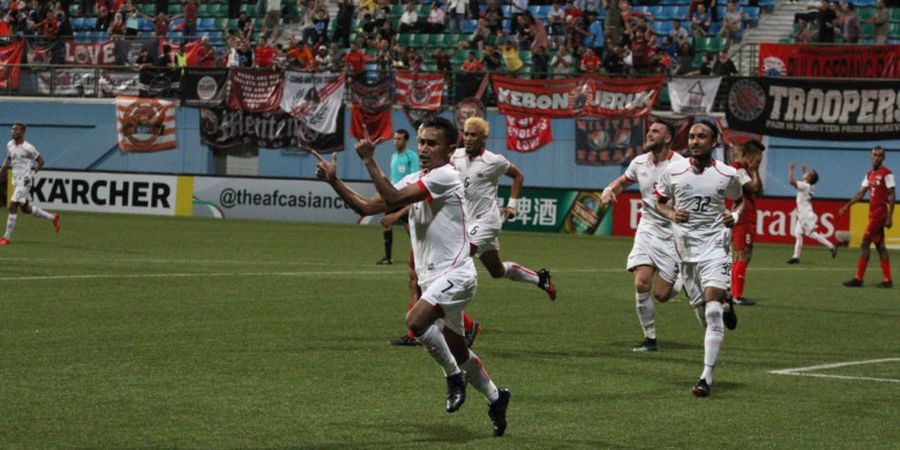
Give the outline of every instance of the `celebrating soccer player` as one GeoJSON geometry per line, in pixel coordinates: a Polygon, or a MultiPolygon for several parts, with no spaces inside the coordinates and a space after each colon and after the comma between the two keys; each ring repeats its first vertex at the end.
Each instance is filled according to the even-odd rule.
{"type": "Polygon", "coordinates": [[[794,233],[796,240],[792,257],[787,260],[787,264],[799,264],[804,235],[810,237],[829,249],[833,258],[837,256],[837,246],[831,243],[823,236],[817,232],[817,217],[813,210],[811,202],[815,185],[820,178],[815,170],[807,170],[805,165],[801,165],[802,181],[797,181],[794,174],[795,165],[792,160],[789,164],[788,183],[797,189],[796,201],[797,221],[794,233]]]}
{"type": "Polygon", "coordinates": [[[30,204],[30,193],[33,183],[35,174],[42,169],[44,162],[43,158],[33,145],[24,140],[26,125],[22,123],[14,123],[11,132],[12,139],[7,143],[8,155],[0,168],[0,179],[5,183],[8,169],[12,168],[14,189],[10,205],[5,233],[0,240],[0,245],[9,245],[13,230],[17,220],[17,213],[20,206],[25,213],[52,221],[55,232],[59,233],[60,225],[60,214],[53,214],[30,204]]]}

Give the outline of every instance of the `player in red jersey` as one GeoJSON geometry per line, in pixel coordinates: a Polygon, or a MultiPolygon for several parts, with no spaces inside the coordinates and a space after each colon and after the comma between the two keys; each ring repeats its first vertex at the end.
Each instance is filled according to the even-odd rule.
{"type": "Polygon", "coordinates": [[[862,238],[861,251],[855,278],[843,283],[846,287],[861,287],[863,283],[863,278],[868,262],[870,244],[874,243],[879,255],[884,281],[877,286],[887,288],[893,287],[888,251],[885,245],[885,236],[884,229],[892,227],[892,219],[895,202],[895,180],[892,171],[883,165],[885,158],[885,150],[880,146],[875,146],[871,152],[870,158],[873,168],[866,175],[861,185],[861,189],[838,211],[843,216],[852,205],[863,198],[868,190],[869,196],[869,220],[867,228],[862,238]]]}
{"type": "Polygon", "coordinates": [[[756,140],[750,140],[744,144],[736,146],[736,155],[732,165],[738,172],[738,177],[746,181],[743,185],[742,206],[739,216],[734,225],[732,239],[735,252],[737,258],[732,266],[732,280],[731,289],[735,304],[751,306],[756,302],[743,297],[746,271],[752,256],[753,246],[756,234],[757,216],[755,205],[755,200],[762,192],[762,184],[758,171],[762,158],[762,153],[765,149],[764,145],[756,140]]]}

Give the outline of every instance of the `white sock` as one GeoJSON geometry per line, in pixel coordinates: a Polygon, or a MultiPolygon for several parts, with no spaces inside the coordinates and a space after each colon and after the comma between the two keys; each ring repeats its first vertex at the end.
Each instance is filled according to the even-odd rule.
{"type": "Polygon", "coordinates": [[[823,245],[830,249],[834,248],[834,245],[828,241],[825,237],[818,233],[814,231],[814,232],[810,233],[809,236],[810,237],[818,242],[823,245]]]}
{"type": "Polygon", "coordinates": [[[475,387],[480,392],[485,396],[489,403],[492,403],[499,398],[499,392],[496,386],[490,378],[481,361],[475,353],[470,350],[468,360],[462,364],[461,368],[466,371],[467,377],[467,381],[475,387]]]}
{"type": "Polygon", "coordinates": [[[705,379],[710,386],[712,383],[712,379],[713,369],[717,360],[723,339],[724,339],[723,308],[721,303],[713,301],[706,304],[706,309],[705,316],[708,324],[704,342],[704,369],[701,378],[705,379]]]}
{"type": "Polygon", "coordinates": [[[791,258],[798,259],[800,258],[800,256],[803,244],[803,235],[799,233],[796,237],[794,248],[794,252],[791,258]]]}
{"type": "Polygon", "coordinates": [[[635,292],[636,306],[636,312],[644,332],[645,337],[651,339],[656,339],[655,326],[655,320],[654,316],[655,308],[650,292],[635,292]]]}
{"type": "Polygon", "coordinates": [[[49,220],[53,220],[54,216],[55,215],[51,214],[44,210],[35,206],[32,206],[32,209],[31,214],[37,217],[43,218],[49,220]]]}
{"type": "Polygon", "coordinates": [[[446,376],[451,376],[461,372],[455,359],[452,354],[440,328],[435,325],[431,325],[424,333],[416,338],[423,344],[426,352],[443,368],[446,376]]]}
{"type": "Polygon", "coordinates": [[[536,285],[539,281],[538,274],[513,262],[505,262],[503,265],[505,269],[504,277],[508,278],[515,281],[528,282],[536,285]]]}
{"type": "Polygon", "coordinates": [[[17,214],[10,213],[7,220],[6,231],[3,238],[10,239],[17,219],[17,214]]]}

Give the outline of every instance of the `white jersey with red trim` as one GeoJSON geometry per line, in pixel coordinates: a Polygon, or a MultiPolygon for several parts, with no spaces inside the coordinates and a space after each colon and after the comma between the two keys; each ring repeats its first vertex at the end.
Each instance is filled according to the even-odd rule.
{"type": "Polygon", "coordinates": [[[13,139],[7,143],[8,155],[13,173],[13,183],[17,184],[26,177],[31,175],[36,161],[41,156],[34,146],[26,141],[18,146],[13,139]]]}
{"type": "Polygon", "coordinates": [[[629,165],[624,174],[625,178],[630,182],[637,182],[641,193],[642,207],[639,228],[646,228],[658,231],[671,231],[671,221],[661,215],[656,207],[657,203],[656,189],[659,178],[663,171],[672,163],[686,159],[676,152],[671,151],[669,157],[654,164],[651,153],[644,153],[634,158],[629,165]]]}
{"type": "Polygon", "coordinates": [[[448,164],[427,172],[421,171],[408,175],[394,185],[399,190],[411,184],[417,184],[426,196],[426,200],[412,204],[409,213],[410,235],[415,263],[415,269],[421,286],[426,287],[437,278],[448,271],[468,265],[474,265],[469,254],[469,243],[467,237],[464,190],[458,171],[452,165],[448,164]]]}
{"type": "Polygon", "coordinates": [[[713,160],[711,165],[701,170],[695,168],[689,158],[669,164],[660,177],[657,187],[657,194],[660,202],[667,202],[676,209],[681,209],[689,211],[689,221],[674,224],[675,245],[678,259],[683,262],[699,262],[730,255],[730,230],[724,224],[724,216],[726,212],[725,198],[735,200],[742,197],[742,185],[734,168],[720,162],[713,160]]]}
{"type": "Polygon", "coordinates": [[[465,148],[458,148],[452,156],[451,163],[459,172],[464,186],[466,202],[466,211],[469,218],[477,223],[498,228],[503,226],[497,201],[497,194],[499,182],[510,166],[510,162],[503,156],[483,149],[480,155],[471,159],[466,153],[465,148]]]}

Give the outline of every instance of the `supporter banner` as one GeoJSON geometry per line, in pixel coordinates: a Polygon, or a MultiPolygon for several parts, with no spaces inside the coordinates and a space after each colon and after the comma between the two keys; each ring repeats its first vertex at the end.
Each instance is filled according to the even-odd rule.
{"type": "Polygon", "coordinates": [[[873,45],[819,46],[792,44],[760,43],[759,48],[759,76],[795,76],[799,77],[872,78],[895,79],[900,78],[900,45],[873,45]]]}
{"type": "Polygon", "coordinates": [[[125,152],[149,152],[176,149],[175,111],[177,104],[171,101],[122,96],[116,98],[116,112],[119,148],[125,152]]]}
{"type": "Polygon", "coordinates": [[[453,92],[454,93],[453,102],[458,103],[469,98],[480,98],[483,94],[482,85],[487,83],[486,77],[490,77],[488,75],[465,72],[457,72],[452,76],[454,77],[453,92]]]}
{"type": "Polygon", "coordinates": [[[156,39],[119,39],[115,43],[116,60],[118,64],[125,65],[135,65],[141,50],[146,49],[154,62],[159,56],[159,46],[156,39]]]}
{"type": "Polygon", "coordinates": [[[310,129],[324,134],[334,133],[337,127],[337,116],[343,105],[343,98],[345,90],[345,78],[343,74],[286,71],[284,75],[284,85],[280,108],[293,117],[302,121],[310,129]]]}
{"type": "Polygon", "coordinates": [[[98,96],[97,89],[101,97],[113,97],[121,95],[135,96],[139,94],[139,80],[137,72],[113,72],[105,70],[89,69],[57,69],[52,71],[48,70],[36,72],[37,90],[40,94],[66,96],[98,96]]]}
{"type": "Polygon", "coordinates": [[[677,113],[686,114],[709,114],[712,110],[718,88],[721,82],[721,77],[703,78],[672,78],[668,83],[668,89],[672,110],[677,113]]]}
{"type": "Polygon", "coordinates": [[[411,109],[403,106],[402,110],[408,122],[413,129],[417,129],[420,124],[439,115],[439,110],[431,111],[432,110],[411,109]]]}
{"type": "Polygon", "coordinates": [[[396,95],[396,102],[408,108],[433,111],[440,109],[442,99],[444,84],[444,78],[443,74],[428,74],[416,72],[397,72],[395,77],[396,95]]]}
{"type": "Polygon", "coordinates": [[[551,119],[544,117],[506,115],[506,123],[507,149],[525,153],[532,152],[553,141],[551,126],[551,119]]]}
{"type": "Polygon", "coordinates": [[[584,75],[578,78],[558,80],[530,80],[494,75],[492,79],[497,98],[497,106],[502,114],[526,114],[560,118],[587,115],[605,117],[624,116],[640,116],[649,112],[657,98],[664,79],[662,76],[626,78],[607,77],[596,75],[584,75]]]}
{"type": "Polygon", "coordinates": [[[283,85],[283,77],[281,72],[277,71],[254,69],[230,69],[230,93],[227,105],[229,109],[256,113],[273,111],[277,109],[281,101],[283,85]]]}
{"type": "Polygon", "coordinates": [[[44,169],[36,176],[31,193],[31,201],[37,206],[51,210],[160,215],[169,216],[190,214],[191,196],[190,189],[178,189],[179,184],[188,185],[191,177],[94,172],[80,172],[49,170],[44,169]]]}
{"type": "MultiPolygon", "coordinates": [[[[223,177],[194,177],[193,195],[194,199],[193,216],[235,219],[254,219],[355,224],[361,218],[333,190],[328,184],[315,180],[290,180],[223,177]]],[[[361,183],[347,182],[348,186],[367,198],[375,194],[373,183],[361,183]]]]}
{"type": "Polygon", "coordinates": [[[188,68],[181,78],[180,85],[180,89],[182,105],[188,107],[217,107],[223,105],[226,97],[228,82],[228,69],[206,69],[188,68]]]}
{"type": "Polygon", "coordinates": [[[351,103],[355,105],[360,105],[370,112],[378,112],[390,109],[393,102],[392,90],[393,84],[391,79],[387,78],[372,84],[356,81],[350,82],[351,98],[351,103]]]}
{"type": "Polygon", "coordinates": [[[645,131],[645,120],[640,117],[625,117],[621,118],[597,119],[575,119],[575,164],[580,165],[600,166],[625,165],[639,153],[642,147],[645,131]]]}
{"type": "Polygon", "coordinates": [[[367,130],[369,136],[373,141],[377,139],[388,140],[393,136],[392,113],[391,109],[387,109],[379,112],[371,112],[359,105],[355,104],[352,107],[351,128],[350,133],[353,137],[360,140],[364,138],[367,130]]]}
{"type": "Polygon", "coordinates": [[[27,43],[26,60],[28,64],[35,65],[47,65],[53,63],[54,55],[58,49],[62,49],[62,41],[55,41],[51,43],[40,43],[30,40],[27,43]]]}
{"type": "MultiPolygon", "coordinates": [[[[557,189],[523,188],[517,205],[515,218],[504,222],[503,229],[508,230],[593,235],[610,235],[611,227],[611,210],[600,203],[600,192],[557,189]]],[[[498,192],[498,203],[501,207],[507,204],[509,199],[509,186],[500,186],[498,192]]]]}
{"type": "Polygon", "coordinates": [[[139,73],[139,91],[141,97],[168,98],[177,98],[179,95],[180,83],[179,78],[179,71],[176,69],[162,67],[142,68],[139,73]]]}
{"type": "Polygon", "coordinates": [[[315,150],[321,153],[339,151],[343,149],[344,141],[344,119],[343,112],[339,113],[336,123],[337,127],[334,133],[324,134],[310,129],[299,119],[294,118],[279,110],[267,113],[250,113],[238,110],[216,109],[203,108],[200,115],[201,142],[206,145],[222,148],[232,147],[243,144],[251,144],[262,148],[279,149],[292,148],[304,150],[315,150]]]}
{"type": "MultiPolygon", "coordinates": [[[[756,199],[756,206],[758,213],[756,228],[756,242],[793,244],[797,220],[795,208],[797,201],[793,198],[782,198],[764,197],[756,199]]],[[[618,236],[634,236],[640,219],[640,211],[642,204],[641,198],[638,192],[629,191],[618,194],[614,208],[612,234],[618,236]]],[[[835,232],[850,229],[850,215],[839,216],[838,211],[843,203],[842,201],[813,199],[813,207],[818,217],[818,232],[831,241],[835,242],[835,232]]],[[[805,244],[819,245],[811,239],[806,239],[805,244]]]]}
{"type": "Polygon", "coordinates": [[[67,64],[90,65],[116,65],[116,47],[114,41],[110,40],[105,42],[93,43],[87,43],[71,41],[65,41],[66,51],[65,61],[67,64]]]}
{"type": "Polygon", "coordinates": [[[832,140],[836,141],[893,139],[900,135],[900,87],[896,80],[851,81],[818,79],[814,81],[792,78],[743,77],[734,79],[728,93],[726,112],[729,128],[760,134],[801,139],[832,140]]]}
{"type": "Polygon", "coordinates": [[[25,45],[24,40],[20,40],[18,43],[3,47],[0,47],[0,89],[17,89],[19,85],[20,68],[20,64],[25,45]]]}

